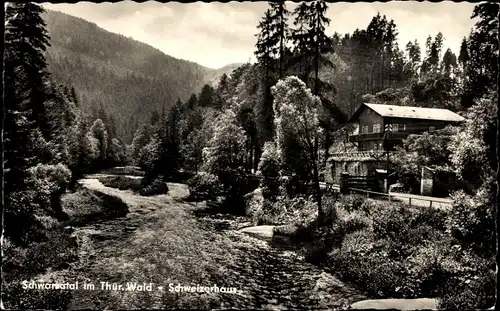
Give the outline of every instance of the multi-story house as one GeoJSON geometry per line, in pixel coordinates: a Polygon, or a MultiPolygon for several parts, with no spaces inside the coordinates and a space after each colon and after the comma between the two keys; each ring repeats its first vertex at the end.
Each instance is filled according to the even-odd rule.
{"type": "Polygon", "coordinates": [[[332,154],[329,160],[330,167],[326,173],[325,180],[337,183],[341,172],[346,171],[352,175],[372,177],[385,175],[390,165],[389,160],[389,153],[397,147],[402,145],[404,140],[411,134],[422,134],[426,132],[432,133],[449,125],[456,125],[464,120],[463,117],[447,109],[428,108],[377,104],[363,103],[350,118],[349,122],[357,124],[357,130],[347,140],[356,146],[358,152],[332,154]]]}
{"type": "Polygon", "coordinates": [[[431,133],[450,125],[455,125],[465,119],[461,116],[447,109],[429,108],[374,104],[365,103],[361,105],[351,118],[349,122],[354,122],[358,124],[358,132],[349,137],[349,141],[357,145],[358,151],[389,151],[394,150],[396,146],[401,145],[403,140],[411,134],[421,134],[425,132],[431,133]]]}

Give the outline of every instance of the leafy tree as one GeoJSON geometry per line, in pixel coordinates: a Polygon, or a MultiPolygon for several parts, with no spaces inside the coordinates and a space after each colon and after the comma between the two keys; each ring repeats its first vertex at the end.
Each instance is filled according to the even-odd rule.
{"type": "MultiPolygon", "coordinates": [[[[306,168],[311,173],[316,195],[316,200],[318,204],[318,219],[320,223],[324,220],[324,214],[321,205],[321,195],[319,185],[319,145],[321,137],[321,128],[319,127],[318,112],[319,99],[315,96],[312,93],[300,79],[293,76],[279,82],[273,87],[272,91],[275,98],[274,106],[276,130],[276,137],[278,149],[283,161],[283,165],[287,166],[289,158],[287,155],[289,150],[293,150],[293,153],[307,155],[301,165],[306,168]],[[296,143],[290,146],[289,141],[293,137],[296,143]]],[[[287,167],[290,172],[301,168],[295,167],[287,167]]]]}
{"type": "Polygon", "coordinates": [[[136,130],[130,149],[130,156],[135,164],[139,163],[137,162],[139,158],[140,153],[143,147],[147,145],[151,138],[151,126],[147,124],[143,124],[136,130]]]}
{"type": "Polygon", "coordinates": [[[232,111],[228,109],[218,117],[215,123],[213,135],[204,151],[204,170],[211,174],[217,176],[221,183],[228,202],[237,202],[241,203],[243,196],[243,189],[245,158],[245,135],[244,131],[239,125],[236,120],[236,114],[232,111]]]}
{"type": "Polygon", "coordinates": [[[261,158],[259,164],[258,168],[258,172],[264,177],[261,181],[260,185],[264,199],[274,202],[279,194],[280,182],[279,178],[280,176],[281,161],[277,147],[275,142],[266,142],[264,146],[261,158]]]}
{"type": "Polygon", "coordinates": [[[394,170],[401,182],[411,189],[413,193],[419,193],[419,188],[422,168],[425,166],[438,171],[447,171],[451,170],[451,163],[449,159],[451,155],[448,146],[457,130],[453,128],[447,128],[432,134],[426,132],[422,135],[411,135],[405,140],[403,145],[391,159],[391,161],[394,165],[394,170]]]}
{"type": "Polygon", "coordinates": [[[101,167],[107,156],[107,147],[109,142],[108,139],[108,134],[105,127],[104,122],[100,119],[96,119],[90,129],[91,136],[97,140],[98,148],[98,156],[97,158],[99,162],[95,163],[99,167],[101,167]]]}
{"type": "Polygon", "coordinates": [[[492,179],[497,166],[495,154],[497,143],[495,135],[496,131],[496,105],[497,95],[491,95],[476,101],[476,104],[469,108],[466,114],[466,120],[462,130],[455,135],[449,146],[451,153],[451,161],[460,178],[464,181],[467,186],[466,192],[473,195],[479,188],[486,184],[494,182],[492,179]]]}

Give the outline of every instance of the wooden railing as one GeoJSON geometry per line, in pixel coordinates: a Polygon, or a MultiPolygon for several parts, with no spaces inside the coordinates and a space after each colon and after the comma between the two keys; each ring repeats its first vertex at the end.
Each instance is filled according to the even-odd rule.
{"type": "MultiPolygon", "coordinates": [[[[371,158],[378,159],[386,157],[388,152],[384,151],[354,151],[356,152],[335,153],[333,153],[329,155],[330,157],[339,158],[357,159],[364,158],[371,158]]],[[[389,153],[390,155],[394,152],[390,151],[389,153]]]]}
{"type": "Polygon", "coordinates": [[[429,207],[433,207],[433,202],[443,204],[449,206],[451,206],[453,202],[451,199],[433,197],[416,195],[401,193],[384,193],[349,187],[349,193],[357,192],[366,194],[367,199],[370,195],[375,196],[384,196],[388,198],[389,202],[393,199],[408,199],[408,204],[410,208],[412,205],[412,200],[417,201],[424,201],[429,202],[429,207]]]}
{"type": "Polygon", "coordinates": [[[373,141],[374,140],[403,140],[407,138],[411,133],[407,132],[397,132],[385,131],[387,132],[369,133],[365,133],[354,135],[349,136],[349,140],[352,142],[373,141]]]}

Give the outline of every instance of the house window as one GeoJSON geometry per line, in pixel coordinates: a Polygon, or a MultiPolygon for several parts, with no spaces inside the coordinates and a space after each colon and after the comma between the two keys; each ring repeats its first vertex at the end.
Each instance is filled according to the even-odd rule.
{"type": "Polygon", "coordinates": [[[433,133],[435,130],[435,126],[429,126],[429,133],[433,133]]]}
{"type": "Polygon", "coordinates": [[[373,127],[373,133],[380,133],[380,131],[381,125],[379,124],[374,124],[373,127]]]}
{"type": "Polygon", "coordinates": [[[394,132],[398,132],[399,131],[398,124],[392,124],[392,131],[394,132]]]}
{"type": "Polygon", "coordinates": [[[368,132],[368,127],[369,126],[365,125],[363,126],[362,127],[362,134],[367,134],[368,132]]]}
{"type": "Polygon", "coordinates": [[[405,131],[406,131],[406,124],[402,124],[401,123],[400,130],[405,131]]]}

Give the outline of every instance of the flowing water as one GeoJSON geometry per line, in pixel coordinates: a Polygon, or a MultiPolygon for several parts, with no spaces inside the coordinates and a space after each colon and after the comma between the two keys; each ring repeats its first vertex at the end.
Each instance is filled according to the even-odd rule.
{"type": "MultiPolygon", "coordinates": [[[[273,310],[296,309],[344,309],[354,302],[365,299],[360,292],[341,282],[335,277],[312,264],[306,262],[301,255],[284,247],[281,247],[238,231],[241,227],[248,225],[247,220],[243,217],[197,213],[198,209],[195,205],[180,200],[186,193],[186,187],[179,184],[170,185],[170,195],[143,197],[129,192],[103,186],[95,177],[90,177],[80,181],[81,186],[117,196],[129,205],[129,213],[124,217],[92,223],[76,229],[74,234],[92,239],[95,251],[89,259],[121,256],[122,250],[116,249],[117,242],[127,239],[148,222],[148,216],[171,204],[180,204],[196,222],[200,229],[222,238],[226,241],[224,247],[230,249],[234,260],[223,268],[227,270],[224,283],[242,290],[238,295],[220,295],[219,300],[220,308],[257,309],[273,310]]],[[[74,293],[73,303],[69,308],[102,308],[106,306],[96,304],[96,296],[90,298],[89,293],[74,293]]],[[[199,241],[205,243],[210,243],[210,241],[199,241]]],[[[162,308],[169,308],[168,304],[162,308]]]]}

